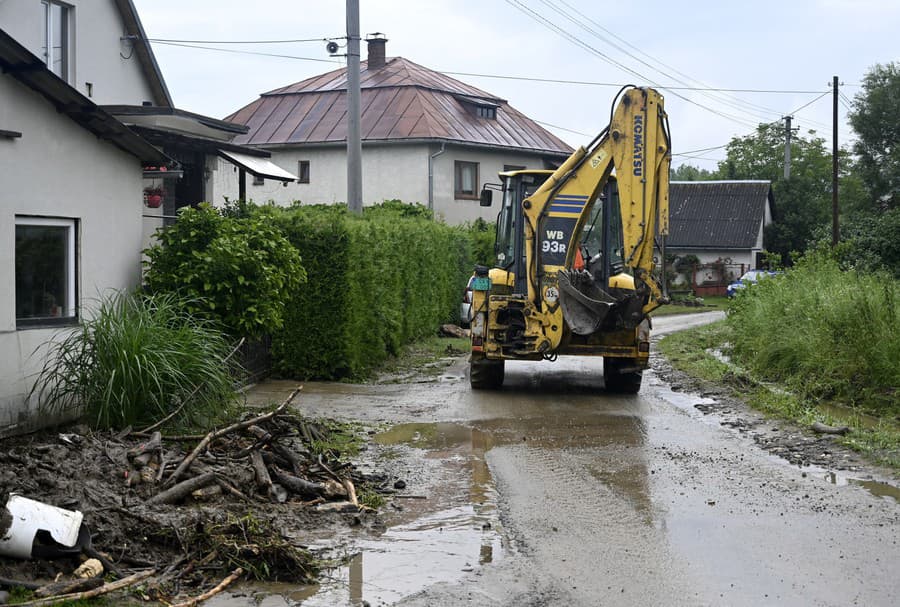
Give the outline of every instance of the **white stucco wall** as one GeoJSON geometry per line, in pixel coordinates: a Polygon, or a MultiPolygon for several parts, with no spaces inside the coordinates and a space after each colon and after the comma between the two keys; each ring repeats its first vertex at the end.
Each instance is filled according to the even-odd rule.
{"type": "MultiPolygon", "coordinates": [[[[258,203],[273,201],[280,205],[288,205],[297,200],[307,204],[323,203],[330,204],[346,201],[346,151],[341,147],[282,148],[270,149],[273,163],[297,175],[299,160],[310,161],[310,184],[289,183],[286,187],[278,182],[267,179],[263,185],[253,185],[253,176],[247,175],[247,197],[258,203]]],[[[414,144],[363,145],[362,163],[364,204],[368,205],[392,199],[428,205],[428,157],[440,150],[440,145],[414,144]]],[[[454,170],[456,160],[479,163],[479,191],[484,182],[499,183],[498,173],[508,164],[543,169],[543,159],[537,155],[474,149],[447,145],[443,153],[434,159],[434,208],[436,215],[451,224],[457,224],[480,217],[490,221],[494,220],[499,209],[499,194],[494,207],[480,208],[478,200],[456,200],[454,194],[454,170]]],[[[238,172],[232,164],[220,158],[207,187],[210,200],[217,205],[223,204],[225,198],[236,199],[238,195],[238,172]]]]}
{"type": "MultiPolygon", "coordinates": [[[[126,33],[119,11],[111,0],[66,0],[65,4],[72,7],[70,20],[69,65],[67,82],[99,105],[110,104],[140,105],[144,101],[152,101],[153,97],[142,71],[137,54],[132,52],[131,42],[119,40],[126,33]],[[87,83],[92,83],[90,92],[87,83]]],[[[42,58],[43,5],[39,0],[1,0],[0,5],[0,27],[38,57],[42,58]]]]}
{"type": "Polygon", "coordinates": [[[5,285],[0,291],[0,435],[7,431],[10,424],[28,424],[27,418],[34,413],[34,405],[24,402],[31,380],[42,361],[40,355],[33,355],[37,346],[59,333],[59,329],[15,329],[15,215],[32,215],[78,219],[76,250],[77,302],[89,312],[97,297],[108,289],[124,289],[139,285],[142,230],[142,175],[140,162],[134,157],[103,141],[54,109],[50,103],[9,76],[0,74],[0,129],[22,132],[22,138],[0,139],[0,285],[5,285]]]}

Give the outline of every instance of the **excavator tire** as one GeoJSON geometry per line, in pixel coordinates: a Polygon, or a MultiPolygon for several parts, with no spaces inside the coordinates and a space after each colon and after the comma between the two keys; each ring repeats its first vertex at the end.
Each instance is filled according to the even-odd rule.
{"type": "Polygon", "coordinates": [[[502,386],[504,378],[504,370],[505,366],[503,360],[473,359],[470,360],[469,371],[470,384],[472,389],[479,390],[486,390],[497,389],[502,386]]]}
{"type": "Polygon", "coordinates": [[[635,394],[639,392],[642,381],[642,371],[622,371],[623,368],[633,367],[635,363],[630,359],[604,358],[604,381],[607,392],[626,394],[635,394]]]}

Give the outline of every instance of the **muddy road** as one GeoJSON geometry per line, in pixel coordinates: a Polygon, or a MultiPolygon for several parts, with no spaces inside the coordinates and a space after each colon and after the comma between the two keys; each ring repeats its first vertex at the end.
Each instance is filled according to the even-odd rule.
{"type": "MultiPolygon", "coordinates": [[[[301,409],[309,414],[361,420],[380,427],[370,454],[406,484],[388,509],[389,529],[382,537],[345,537],[346,554],[357,554],[318,590],[271,589],[262,605],[495,605],[499,606],[692,605],[896,605],[900,592],[900,499],[895,481],[871,469],[842,470],[795,465],[758,447],[760,434],[785,435],[779,424],[756,418],[752,431],[701,409],[717,399],[672,389],[657,372],[647,372],[641,392],[636,397],[605,394],[600,360],[565,356],[555,363],[508,363],[505,386],[498,392],[471,392],[462,360],[443,368],[441,374],[418,382],[381,385],[307,384],[301,409]]],[[[660,318],[655,335],[710,319],[710,314],[660,318]]],[[[283,389],[279,383],[260,386],[257,397],[283,389]]],[[[227,597],[209,605],[239,605],[245,597],[227,597]]]]}

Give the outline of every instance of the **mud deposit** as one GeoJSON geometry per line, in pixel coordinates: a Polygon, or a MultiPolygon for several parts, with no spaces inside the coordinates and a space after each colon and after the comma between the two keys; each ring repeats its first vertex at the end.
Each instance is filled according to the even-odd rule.
{"type": "MultiPolygon", "coordinates": [[[[290,465],[281,456],[297,457],[292,473],[314,480],[323,476],[325,470],[337,470],[347,479],[352,478],[360,494],[392,491],[387,475],[371,469],[364,472],[332,450],[313,456],[296,427],[300,426],[328,441],[328,427],[287,414],[256,425],[266,436],[264,449],[253,436],[231,435],[210,443],[193,465],[191,475],[214,477],[218,482],[169,503],[152,503],[161,493],[161,480],[199,439],[163,439],[158,467],[146,466],[138,473],[131,452],[148,439],[94,432],[82,427],[4,440],[0,456],[0,505],[13,493],[57,507],[81,511],[94,548],[102,553],[122,577],[136,570],[154,569],[156,573],[141,589],[142,598],[166,600],[207,590],[240,565],[246,578],[288,582],[297,586],[317,579],[321,564],[307,546],[351,527],[365,534],[380,534],[385,526],[376,511],[366,507],[329,510],[329,506],[341,504],[327,494],[314,499],[281,489],[280,495],[261,493],[248,457],[239,455],[259,448],[275,470],[290,465]]],[[[44,583],[72,572],[80,563],[80,554],[63,558],[22,560],[0,557],[0,577],[19,581],[44,583]]]]}

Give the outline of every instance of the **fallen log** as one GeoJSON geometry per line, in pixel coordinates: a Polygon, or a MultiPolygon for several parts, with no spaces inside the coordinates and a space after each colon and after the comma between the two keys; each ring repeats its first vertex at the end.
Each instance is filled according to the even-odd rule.
{"type": "Polygon", "coordinates": [[[264,442],[269,443],[272,451],[288,463],[295,475],[302,473],[302,459],[295,453],[286,447],[273,440],[272,434],[256,425],[248,427],[248,431],[256,437],[259,442],[264,442]]]}
{"type": "Polygon", "coordinates": [[[207,592],[183,602],[175,604],[171,607],[193,607],[219,593],[243,574],[243,569],[240,566],[225,578],[216,586],[207,592]]]}
{"type": "Polygon", "coordinates": [[[17,580],[3,577],[0,577],[0,586],[8,588],[13,588],[20,587],[29,590],[36,590],[43,586],[39,583],[21,580],[17,580]]]}
{"type": "Polygon", "coordinates": [[[813,431],[821,434],[844,435],[850,432],[850,428],[846,426],[834,427],[836,426],[830,426],[817,421],[813,423],[810,427],[813,431]]]}
{"type": "Polygon", "coordinates": [[[250,460],[254,471],[258,490],[266,494],[268,494],[272,486],[272,481],[264,462],[261,453],[258,451],[254,451],[250,453],[250,460]]]}
{"type": "Polygon", "coordinates": [[[146,503],[147,505],[170,504],[182,501],[189,495],[195,491],[216,482],[216,476],[215,472],[208,472],[184,481],[183,481],[164,491],[150,498],[146,503]]]}
{"type": "Polygon", "coordinates": [[[88,591],[59,595],[25,602],[16,604],[19,607],[47,607],[68,601],[73,601],[86,599],[110,593],[139,583],[155,574],[157,570],[153,569],[148,571],[139,572],[125,578],[110,583],[88,591]]]}
{"type": "Polygon", "coordinates": [[[128,451],[126,455],[128,460],[130,461],[135,469],[140,469],[147,465],[156,454],[162,451],[162,437],[160,432],[153,432],[151,438],[146,442],[128,451]]]}
{"type": "Polygon", "coordinates": [[[290,492],[300,495],[315,496],[321,495],[324,491],[324,487],[321,483],[316,483],[282,472],[277,469],[273,469],[272,473],[276,481],[290,492]]]}
{"type": "Polygon", "coordinates": [[[45,598],[59,595],[85,591],[94,589],[104,585],[104,581],[102,577],[94,577],[92,578],[82,578],[57,582],[52,582],[42,586],[35,590],[34,596],[38,598],[45,598]]]}
{"type": "Polygon", "coordinates": [[[187,470],[200,453],[204,451],[209,444],[214,440],[235,431],[244,429],[269,419],[276,415],[291,403],[302,388],[299,387],[294,390],[282,404],[272,411],[252,419],[236,423],[220,430],[211,432],[206,435],[189,455],[185,457],[176,469],[163,485],[165,486],[173,486],[187,470]]]}

